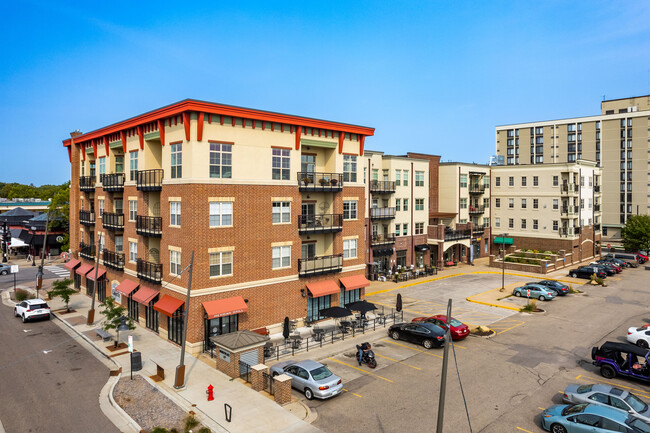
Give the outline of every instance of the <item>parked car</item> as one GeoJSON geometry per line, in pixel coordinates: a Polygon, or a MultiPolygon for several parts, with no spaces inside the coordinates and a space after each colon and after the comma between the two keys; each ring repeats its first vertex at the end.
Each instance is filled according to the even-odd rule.
{"type": "Polygon", "coordinates": [[[40,299],[29,299],[31,300],[26,300],[19,303],[15,304],[14,313],[15,317],[21,317],[23,323],[29,320],[40,318],[50,319],[50,308],[44,300],[40,299]]]}
{"type": "Polygon", "coordinates": [[[568,286],[557,281],[551,280],[545,280],[533,283],[528,284],[534,284],[541,285],[554,292],[556,296],[563,296],[569,293],[569,288],[568,286]]]}
{"type": "Polygon", "coordinates": [[[286,361],[275,364],[270,369],[272,375],[286,374],[292,379],[291,383],[292,387],[304,393],[305,397],[310,401],[314,398],[325,399],[332,397],[341,393],[343,387],[341,378],[335,375],[324,365],[318,362],[311,360],[304,360],[300,361],[286,361]]]}
{"type": "Polygon", "coordinates": [[[520,287],[515,288],[513,291],[513,295],[517,297],[526,297],[533,298],[541,300],[539,301],[551,300],[555,297],[555,292],[552,290],[542,285],[536,284],[527,284],[527,285],[520,287]],[[528,295],[528,291],[530,291],[530,295],[528,295]]]}
{"type": "Polygon", "coordinates": [[[644,263],[648,261],[650,257],[648,256],[648,252],[646,251],[637,251],[636,254],[644,260],[644,263]]]}
{"type": "Polygon", "coordinates": [[[10,273],[11,269],[12,268],[8,265],[0,264],[0,275],[6,275],[10,273]]]}
{"type": "Polygon", "coordinates": [[[647,349],[650,347],[650,330],[647,325],[640,327],[629,327],[627,334],[627,340],[631,343],[635,344],[640,347],[647,349]]]}
{"type": "MultiPolygon", "coordinates": [[[[452,340],[461,340],[465,338],[469,335],[469,327],[465,324],[451,317],[450,320],[450,332],[452,340]]],[[[445,331],[447,327],[446,324],[446,315],[436,315],[429,317],[419,317],[412,320],[412,322],[425,322],[432,323],[438,326],[445,331]]]]}
{"type": "Polygon", "coordinates": [[[404,340],[423,345],[427,349],[434,347],[439,347],[443,345],[445,341],[444,332],[439,326],[426,322],[409,322],[391,325],[387,333],[395,340],[404,340]]]}
{"type": "Polygon", "coordinates": [[[588,266],[592,267],[591,266],[599,268],[607,274],[607,276],[611,276],[617,274],[616,270],[612,267],[606,264],[600,264],[595,262],[591,262],[588,266]]]}
{"type": "Polygon", "coordinates": [[[576,405],[553,405],[542,412],[541,423],[542,428],[553,433],[570,433],[603,432],[650,433],[650,424],[623,411],[615,408],[592,404],[578,404],[576,405]]]}
{"type": "Polygon", "coordinates": [[[606,278],[607,274],[602,270],[599,269],[592,266],[586,266],[570,270],[569,275],[574,278],[585,278],[589,279],[594,274],[601,278],[606,278]]]}
{"type": "Polygon", "coordinates": [[[610,261],[607,259],[601,259],[599,260],[591,263],[598,264],[602,264],[610,266],[618,273],[622,272],[623,268],[624,268],[624,264],[620,264],[616,262],[612,261],[610,261]]]}
{"type": "Polygon", "coordinates": [[[643,381],[650,382],[650,370],[648,367],[648,360],[649,350],[638,346],[626,343],[612,342],[607,341],[600,347],[593,347],[591,355],[594,365],[600,368],[600,374],[605,378],[610,379],[618,375],[636,378],[643,381]]]}
{"type": "Polygon", "coordinates": [[[629,253],[609,253],[606,257],[610,258],[615,258],[628,262],[631,266],[632,267],[638,267],[639,263],[641,263],[640,259],[638,258],[640,257],[635,254],[629,253]]]}
{"type": "Polygon", "coordinates": [[[632,267],[629,263],[623,260],[618,259],[611,257],[603,257],[605,258],[600,259],[607,262],[611,262],[617,264],[623,268],[628,268],[632,267]]]}
{"type": "Polygon", "coordinates": [[[623,410],[647,422],[650,422],[650,407],[635,395],[629,392],[613,386],[604,384],[593,384],[585,385],[571,384],[565,388],[563,396],[563,402],[571,404],[578,404],[582,403],[603,405],[612,407],[623,410]]]}

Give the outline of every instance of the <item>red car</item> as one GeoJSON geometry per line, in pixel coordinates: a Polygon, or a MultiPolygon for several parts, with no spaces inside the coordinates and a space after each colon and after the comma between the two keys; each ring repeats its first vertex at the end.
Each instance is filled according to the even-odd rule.
{"type": "MultiPolygon", "coordinates": [[[[469,335],[469,327],[461,322],[451,317],[451,334],[452,340],[461,340],[465,338],[469,335]]],[[[436,315],[429,317],[419,317],[412,320],[412,322],[417,322],[422,321],[432,323],[446,330],[446,315],[436,315]]]]}

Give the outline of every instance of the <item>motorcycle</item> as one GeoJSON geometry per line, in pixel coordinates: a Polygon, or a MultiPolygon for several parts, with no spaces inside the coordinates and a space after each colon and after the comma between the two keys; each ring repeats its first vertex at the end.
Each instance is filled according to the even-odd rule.
{"type": "Polygon", "coordinates": [[[361,345],[356,345],[357,351],[357,360],[361,366],[361,363],[366,363],[369,368],[376,368],[377,364],[374,353],[371,349],[370,343],[364,343],[361,345]]]}

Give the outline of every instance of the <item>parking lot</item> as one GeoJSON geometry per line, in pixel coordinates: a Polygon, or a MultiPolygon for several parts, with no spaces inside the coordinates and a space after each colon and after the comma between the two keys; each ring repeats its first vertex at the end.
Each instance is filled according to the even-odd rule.
{"type": "MultiPolygon", "coordinates": [[[[453,315],[461,321],[489,325],[498,333],[489,339],[473,336],[454,344],[449,365],[445,419],[446,432],[470,432],[456,369],[457,361],[473,432],[541,432],[539,417],[544,407],[561,402],[561,392],[568,383],[612,382],[650,401],[650,386],[624,379],[605,380],[591,363],[590,348],[607,340],[623,341],[628,327],[650,321],[647,307],[650,297],[647,290],[646,271],[641,268],[626,270],[618,276],[608,278],[608,287],[578,285],[584,281],[574,280],[582,292],[540,303],[546,313],[529,314],[467,302],[466,296],[501,287],[501,274],[472,274],[446,278],[368,295],[370,301],[393,308],[397,292],[402,294],[406,318],[445,313],[447,299],[453,298],[453,315]]],[[[384,330],[367,337],[373,344],[378,363],[374,370],[358,365],[355,358],[355,342],[333,345],[329,352],[312,353],[309,357],[324,363],[343,380],[345,393],[326,401],[313,400],[306,403],[319,416],[314,424],[325,431],[357,431],[368,428],[379,431],[432,430],[436,417],[443,349],[428,350],[408,342],[392,340],[384,330]]],[[[536,279],[506,274],[507,296],[517,284],[536,279]]],[[[513,298],[513,305],[527,301],[513,298]]],[[[294,390],[295,397],[305,398],[294,390]]]]}

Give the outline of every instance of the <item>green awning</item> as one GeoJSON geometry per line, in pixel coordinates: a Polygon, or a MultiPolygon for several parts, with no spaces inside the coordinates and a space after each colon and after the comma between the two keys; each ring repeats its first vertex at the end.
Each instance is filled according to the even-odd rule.
{"type": "Polygon", "coordinates": [[[505,240],[503,237],[495,237],[494,240],[494,244],[495,244],[504,245],[502,244],[508,245],[512,245],[513,243],[513,239],[511,238],[507,238],[506,236],[505,240]]]}

